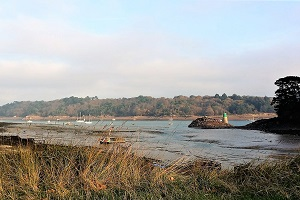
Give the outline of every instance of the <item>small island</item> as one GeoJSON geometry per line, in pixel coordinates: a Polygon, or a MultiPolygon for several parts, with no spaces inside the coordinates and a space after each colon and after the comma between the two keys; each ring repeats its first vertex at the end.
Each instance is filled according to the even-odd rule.
{"type": "Polygon", "coordinates": [[[198,118],[197,119],[192,121],[192,122],[188,127],[194,128],[211,129],[217,129],[232,128],[233,126],[229,124],[227,119],[227,115],[225,112],[223,115],[223,120],[221,120],[213,118],[206,117],[206,116],[198,118]]]}

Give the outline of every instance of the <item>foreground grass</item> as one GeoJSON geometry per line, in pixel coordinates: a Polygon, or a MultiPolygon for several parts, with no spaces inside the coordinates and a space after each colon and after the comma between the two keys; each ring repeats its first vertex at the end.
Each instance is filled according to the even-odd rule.
{"type": "Polygon", "coordinates": [[[300,199],[300,155],[290,160],[274,163],[265,163],[256,165],[252,163],[242,165],[232,170],[214,170],[201,167],[201,162],[197,161],[187,166],[178,166],[176,163],[164,168],[153,166],[151,161],[133,154],[130,148],[126,149],[118,147],[114,147],[108,151],[90,147],[73,147],[45,145],[32,147],[17,147],[12,150],[0,152],[0,199],[300,199]]]}

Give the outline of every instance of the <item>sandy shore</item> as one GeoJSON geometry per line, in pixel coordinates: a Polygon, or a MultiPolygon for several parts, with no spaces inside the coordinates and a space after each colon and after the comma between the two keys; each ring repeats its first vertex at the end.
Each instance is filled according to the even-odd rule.
{"type": "Polygon", "coordinates": [[[99,146],[99,140],[102,136],[106,136],[103,132],[99,132],[99,130],[95,130],[92,128],[84,128],[80,126],[72,126],[48,124],[37,124],[19,123],[13,124],[15,123],[1,123],[2,129],[0,134],[3,136],[17,136],[21,138],[28,139],[28,138],[33,139],[36,143],[55,144],[67,145],[90,146],[99,146]]]}

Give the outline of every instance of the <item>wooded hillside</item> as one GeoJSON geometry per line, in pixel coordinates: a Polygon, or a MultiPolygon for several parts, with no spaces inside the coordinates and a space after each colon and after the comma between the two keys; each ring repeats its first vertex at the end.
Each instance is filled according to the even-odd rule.
{"type": "Polygon", "coordinates": [[[81,115],[101,116],[105,115],[116,116],[167,116],[174,115],[178,116],[201,115],[220,115],[224,112],[231,114],[240,114],[259,113],[266,112],[271,113],[275,112],[273,107],[270,104],[273,98],[267,97],[241,96],[234,94],[230,97],[225,94],[221,96],[217,94],[214,96],[176,96],[173,98],[155,98],[148,96],[141,96],[130,98],[108,99],[99,99],[96,97],[91,97],[79,98],[74,96],[52,101],[27,101],[15,102],[1,106],[0,109],[0,116],[9,117],[15,116],[22,117],[30,115],[36,115],[44,117],[65,115],[73,117],[78,115],[81,111],[81,115]]]}

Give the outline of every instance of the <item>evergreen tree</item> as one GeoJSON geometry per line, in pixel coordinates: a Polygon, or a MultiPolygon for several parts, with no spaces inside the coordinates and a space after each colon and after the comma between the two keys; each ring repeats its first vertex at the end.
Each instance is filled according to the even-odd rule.
{"type": "Polygon", "coordinates": [[[297,121],[300,122],[300,77],[294,76],[289,76],[282,78],[279,79],[274,83],[280,88],[276,90],[275,95],[276,95],[273,99],[271,103],[275,108],[275,110],[279,118],[287,120],[297,121]]]}

